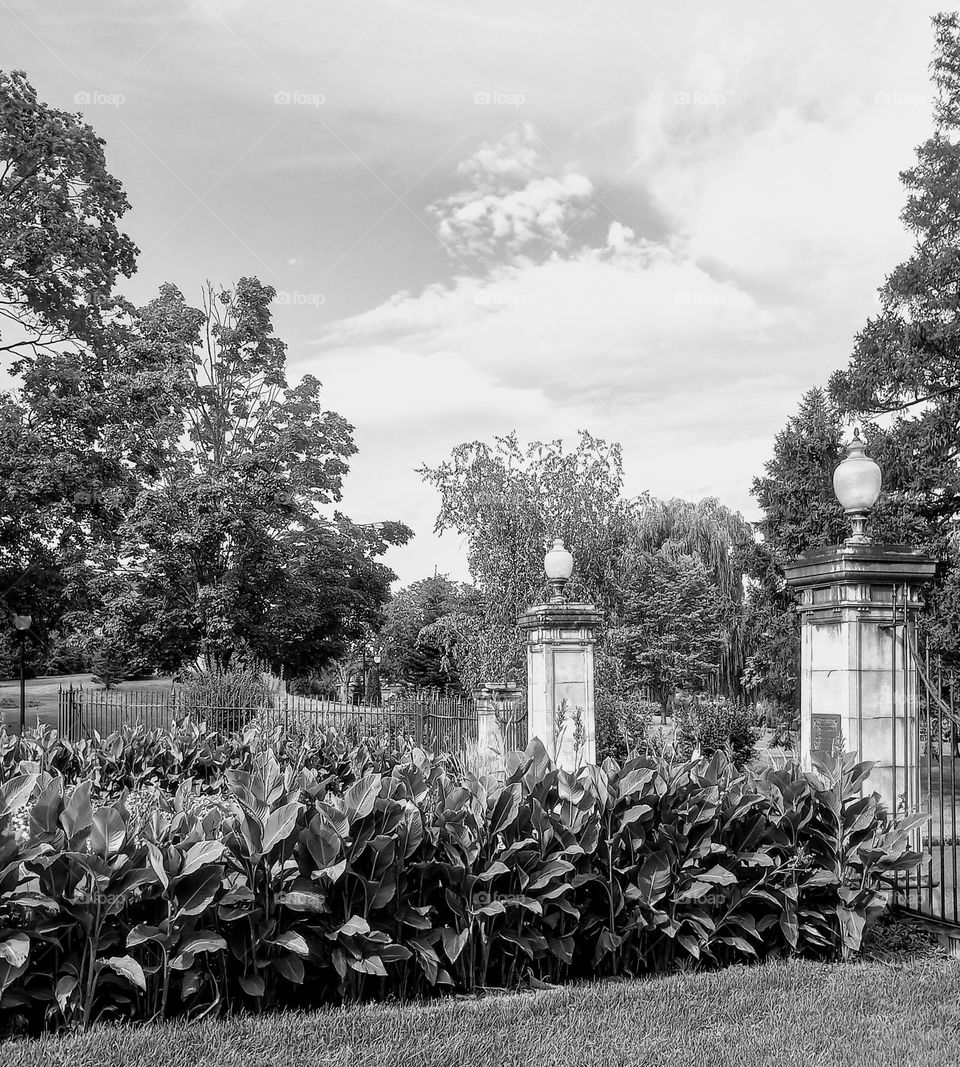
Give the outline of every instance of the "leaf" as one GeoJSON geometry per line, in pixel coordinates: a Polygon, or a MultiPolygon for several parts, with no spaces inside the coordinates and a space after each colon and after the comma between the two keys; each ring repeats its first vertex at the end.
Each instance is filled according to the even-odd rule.
{"type": "Polygon", "coordinates": [[[132,957],[127,955],[108,957],[102,961],[101,966],[111,969],[129,981],[142,991],[146,991],[146,979],[141,965],[132,957]]]}
{"type": "Polygon", "coordinates": [[[105,805],[97,810],[92,819],[89,842],[91,852],[106,859],[111,859],[120,852],[126,837],[126,824],[117,808],[111,805],[105,805]]]}
{"type": "Polygon", "coordinates": [[[204,864],[218,862],[222,857],[225,847],[222,841],[214,840],[204,840],[193,843],[184,855],[183,865],[177,874],[177,880],[187,877],[195,872],[204,864]]]}
{"type": "Polygon", "coordinates": [[[29,956],[30,943],[29,938],[26,934],[18,933],[0,942],[0,957],[14,967],[19,967],[26,963],[29,956]]]}
{"type": "Polygon", "coordinates": [[[250,976],[240,976],[239,983],[244,992],[253,997],[263,997],[265,990],[265,984],[263,978],[257,974],[250,976]]]}
{"type": "Polygon", "coordinates": [[[70,793],[70,797],[60,813],[60,822],[69,841],[73,841],[91,826],[93,814],[90,798],[92,780],[88,779],[75,787],[70,793]]]}
{"type": "Polygon", "coordinates": [[[448,927],[444,927],[441,931],[442,940],[444,951],[448,958],[452,962],[456,962],[467,942],[469,933],[466,929],[458,932],[448,927]]]}
{"type": "Polygon", "coordinates": [[[519,812],[521,792],[519,783],[505,786],[501,789],[493,806],[488,825],[488,834],[493,837],[500,833],[515,821],[519,812]]]}
{"type": "Polygon", "coordinates": [[[146,942],[150,940],[162,940],[167,936],[159,927],[146,924],[138,924],[129,931],[126,938],[126,947],[130,948],[146,942]]]}
{"type": "Polygon", "coordinates": [[[327,937],[331,939],[336,939],[339,935],[349,936],[357,934],[367,934],[371,931],[369,925],[363,917],[354,915],[340,926],[327,933],[327,937]]]}
{"type": "Polygon", "coordinates": [[[265,822],[261,847],[262,853],[267,853],[278,843],[287,839],[295,828],[298,816],[303,806],[299,801],[283,805],[270,813],[265,822]]]}
{"type": "Polygon", "coordinates": [[[201,872],[179,882],[176,893],[176,899],[178,906],[177,917],[197,915],[204,911],[214,899],[222,883],[222,872],[216,868],[207,872],[201,872]]]}
{"type": "Polygon", "coordinates": [[[304,912],[325,913],[327,910],[325,894],[310,890],[291,890],[283,893],[278,899],[282,905],[295,911],[304,912]]]}
{"type": "Polygon", "coordinates": [[[709,871],[698,873],[696,877],[701,881],[724,886],[734,885],[737,881],[736,877],[732,872],[725,868],[715,864],[709,871]]]}
{"type": "Polygon", "coordinates": [[[23,807],[29,799],[37,782],[38,778],[37,774],[22,774],[10,778],[0,786],[0,813],[15,811],[23,807]]]}
{"type": "Polygon", "coordinates": [[[380,774],[370,774],[361,779],[345,791],[343,798],[344,812],[351,824],[356,821],[365,817],[373,810],[376,799],[380,792],[382,780],[380,774]]]}
{"type": "Polygon", "coordinates": [[[65,1012],[70,997],[78,985],[78,979],[73,976],[64,976],[58,980],[55,989],[55,998],[61,1011],[65,1012]]]}
{"type": "Polygon", "coordinates": [[[165,889],[169,888],[169,876],[166,868],[164,855],[158,847],[152,842],[147,842],[147,850],[148,862],[156,874],[159,880],[165,889]]]}
{"type": "Polygon", "coordinates": [[[302,960],[296,956],[283,956],[275,958],[271,961],[274,968],[286,979],[296,984],[303,984],[305,976],[305,968],[302,960]]]}
{"type": "Polygon", "coordinates": [[[220,936],[209,933],[195,935],[186,940],[180,947],[180,952],[170,960],[170,968],[174,970],[182,970],[193,966],[195,954],[201,953],[224,951],[227,947],[226,941],[220,936]]]}
{"type": "Polygon", "coordinates": [[[294,931],[286,931],[272,941],[273,944],[305,958],[309,956],[310,952],[308,944],[302,935],[294,931]]]}

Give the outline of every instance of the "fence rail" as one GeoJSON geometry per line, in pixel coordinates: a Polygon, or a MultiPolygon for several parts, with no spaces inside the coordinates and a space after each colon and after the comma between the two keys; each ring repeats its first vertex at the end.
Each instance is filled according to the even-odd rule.
{"type": "Polygon", "coordinates": [[[267,704],[252,710],[248,705],[208,705],[182,699],[176,690],[112,691],[71,686],[59,690],[58,730],[72,740],[93,736],[95,731],[104,737],[122,727],[139,724],[148,729],[169,729],[177,719],[189,714],[231,727],[251,715],[286,726],[332,728],[354,743],[367,739],[398,740],[451,753],[466,752],[478,737],[476,704],[471,700],[430,691],[405,694],[379,704],[354,704],[277,692],[267,704]]]}

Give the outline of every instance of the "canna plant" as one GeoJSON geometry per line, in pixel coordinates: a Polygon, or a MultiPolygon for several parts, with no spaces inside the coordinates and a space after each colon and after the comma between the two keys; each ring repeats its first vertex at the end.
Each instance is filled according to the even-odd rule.
{"type": "Polygon", "coordinates": [[[874,794],[864,793],[869,767],[843,756],[806,773],[794,765],[757,774],[737,769],[723,754],[684,762],[644,755],[568,772],[557,767],[539,741],[507,757],[502,775],[473,775],[442,756],[361,745],[351,748],[327,732],[279,729],[255,723],[229,737],[185,720],[167,735],[133,728],[97,742],[63,746],[54,735],[33,734],[0,785],[0,1009],[32,1026],[87,1025],[105,1014],[135,1018],[241,1010],[560,982],[595,975],[634,975],[678,965],[711,966],[797,954],[830,959],[855,952],[870,915],[883,905],[896,875],[917,865],[914,821],[893,825],[874,794]]]}

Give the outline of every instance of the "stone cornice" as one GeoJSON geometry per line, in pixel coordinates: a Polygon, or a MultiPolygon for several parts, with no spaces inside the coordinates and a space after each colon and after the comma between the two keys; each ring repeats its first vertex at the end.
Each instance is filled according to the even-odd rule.
{"type": "Polygon", "coordinates": [[[554,628],[573,629],[587,627],[596,628],[602,623],[603,613],[593,605],[577,603],[552,604],[537,605],[530,608],[518,618],[519,629],[528,630],[543,628],[554,628]]]}
{"type": "Polygon", "coordinates": [[[795,588],[836,584],[873,583],[882,584],[923,583],[932,579],[936,572],[937,560],[909,546],[868,543],[836,546],[829,548],[809,550],[784,567],[787,584],[795,588]]]}

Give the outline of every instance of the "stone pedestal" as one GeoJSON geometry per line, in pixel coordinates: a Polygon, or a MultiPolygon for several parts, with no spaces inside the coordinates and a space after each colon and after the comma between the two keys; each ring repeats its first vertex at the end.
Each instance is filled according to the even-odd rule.
{"type": "Polygon", "coordinates": [[[593,605],[572,603],[553,603],[532,607],[519,618],[518,624],[526,636],[527,656],[527,706],[529,739],[539,738],[552,758],[564,769],[574,770],[582,764],[596,762],[594,690],[594,643],[602,615],[593,605]]]}
{"type": "Polygon", "coordinates": [[[515,746],[511,743],[513,731],[504,728],[503,718],[515,713],[522,700],[522,690],[514,685],[487,682],[473,694],[478,714],[478,755],[484,767],[490,770],[503,769],[505,753],[515,746]]]}
{"type": "Polygon", "coordinates": [[[809,770],[813,751],[831,750],[840,737],[844,750],[876,764],[866,787],[881,794],[890,811],[916,810],[919,800],[917,705],[917,674],[907,645],[919,607],[918,589],[935,574],[936,561],[907,546],[848,543],[834,548],[807,551],[785,568],[786,581],[800,593],[801,637],[801,763],[809,770]]]}

